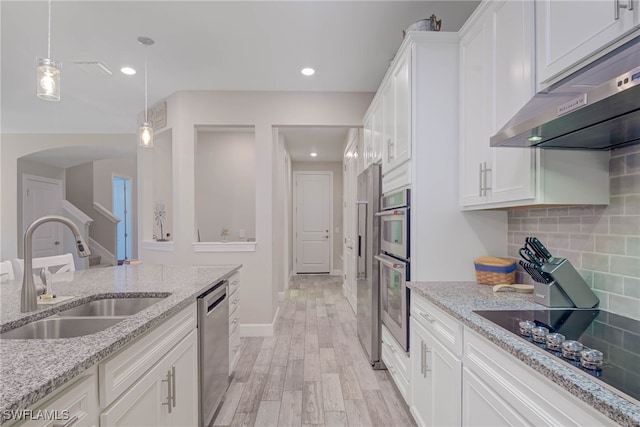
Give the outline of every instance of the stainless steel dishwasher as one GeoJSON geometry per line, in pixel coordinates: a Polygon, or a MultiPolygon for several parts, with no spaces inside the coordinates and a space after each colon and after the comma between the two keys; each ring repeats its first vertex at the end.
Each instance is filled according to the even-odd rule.
{"type": "Polygon", "coordinates": [[[198,298],[198,346],[199,350],[200,408],[200,426],[208,426],[212,423],[215,412],[225,394],[229,384],[229,322],[228,281],[224,280],[216,284],[198,298]]]}

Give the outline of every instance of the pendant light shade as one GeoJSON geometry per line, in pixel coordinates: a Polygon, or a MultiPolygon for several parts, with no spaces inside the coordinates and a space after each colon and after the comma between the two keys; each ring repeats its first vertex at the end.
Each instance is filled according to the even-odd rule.
{"type": "Polygon", "coordinates": [[[60,101],[60,62],[55,60],[51,59],[51,0],[48,1],[48,41],[47,58],[37,58],[37,96],[41,99],[49,101],[60,101]]]}
{"type": "Polygon", "coordinates": [[[39,58],[37,61],[38,66],[37,71],[37,96],[43,100],[52,101],[60,101],[60,70],[57,61],[47,58],[39,58]]]}
{"type": "Polygon", "coordinates": [[[139,129],[139,145],[144,148],[153,148],[153,129],[151,124],[145,121],[142,124],[139,129]]]}
{"type": "Polygon", "coordinates": [[[145,148],[153,148],[153,129],[152,125],[148,120],[148,115],[147,96],[148,92],[147,75],[147,56],[146,47],[150,46],[154,44],[154,40],[148,37],[141,36],[136,40],[145,47],[145,61],[144,74],[145,96],[145,119],[139,129],[139,146],[145,148]]]}

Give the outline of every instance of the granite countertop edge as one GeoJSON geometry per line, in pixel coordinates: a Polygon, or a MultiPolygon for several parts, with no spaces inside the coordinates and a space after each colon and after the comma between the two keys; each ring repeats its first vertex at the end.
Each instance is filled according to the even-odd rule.
{"type": "MultiPolygon", "coordinates": [[[[419,295],[512,355],[606,416],[622,425],[636,426],[640,425],[640,407],[618,395],[607,388],[553,358],[527,342],[472,312],[475,309],[492,309],[482,306],[483,301],[469,299],[468,294],[456,302],[449,292],[445,295],[438,295],[438,287],[447,286],[465,286],[470,289],[475,289],[474,297],[481,298],[491,286],[479,285],[475,282],[408,282],[407,286],[419,295]],[[477,307],[473,307],[475,301],[477,307]]],[[[513,297],[522,299],[518,303],[527,305],[526,309],[546,309],[546,307],[534,303],[532,297],[517,293],[513,297]]],[[[499,302],[501,306],[493,309],[515,309],[508,306],[510,302],[499,302]]]]}
{"type": "MultiPolygon", "coordinates": [[[[82,345],[88,342],[91,349],[69,368],[58,371],[53,377],[26,385],[20,384],[21,390],[14,395],[0,397],[0,414],[27,409],[52,392],[63,386],[86,370],[99,363],[151,329],[159,325],[173,315],[195,302],[197,297],[215,282],[229,278],[240,269],[242,265],[209,266],[224,270],[223,273],[213,274],[205,281],[187,290],[178,290],[174,292],[162,290],[154,291],[99,292],[92,295],[79,297],[71,301],[11,320],[0,325],[0,331],[6,331],[95,299],[132,296],[168,296],[163,300],[133,315],[126,318],[109,328],[94,334],[74,338],[47,340],[0,340],[0,345],[8,346],[10,350],[22,350],[27,352],[41,345],[46,345],[43,341],[57,342],[53,347],[58,348],[63,345],[82,345]]],[[[7,384],[4,377],[2,381],[3,387],[11,388],[12,382],[7,384]]],[[[0,415],[0,424],[10,421],[0,415]]],[[[65,358],[65,354],[58,354],[59,359],[65,358]]],[[[3,351],[5,356],[8,351],[3,351]]]]}

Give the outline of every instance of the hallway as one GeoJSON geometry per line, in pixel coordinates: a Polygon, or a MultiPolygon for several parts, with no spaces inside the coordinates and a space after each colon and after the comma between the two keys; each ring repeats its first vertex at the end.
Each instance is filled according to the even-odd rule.
{"type": "Polygon", "coordinates": [[[243,350],[224,401],[214,422],[215,426],[402,426],[416,426],[402,397],[396,389],[387,371],[372,371],[356,334],[356,318],[349,304],[342,296],[341,276],[294,276],[284,301],[280,305],[280,313],[274,337],[242,339],[243,350]]]}

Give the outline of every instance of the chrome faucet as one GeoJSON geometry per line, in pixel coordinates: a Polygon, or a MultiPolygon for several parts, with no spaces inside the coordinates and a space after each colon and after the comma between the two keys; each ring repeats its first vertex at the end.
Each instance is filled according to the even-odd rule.
{"type": "Polygon", "coordinates": [[[76,241],[77,250],[79,257],[88,257],[91,253],[76,224],[64,216],[51,215],[42,217],[36,220],[27,227],[24,237],[24,265],[23,280],[21,292],[21,313],[36,311],[37,307],[37,293],[33,278],[33,270],[32,237],[34,232],[40,225],[50,222],[58,222],[67,226],[72,232],[76,241]]]}

